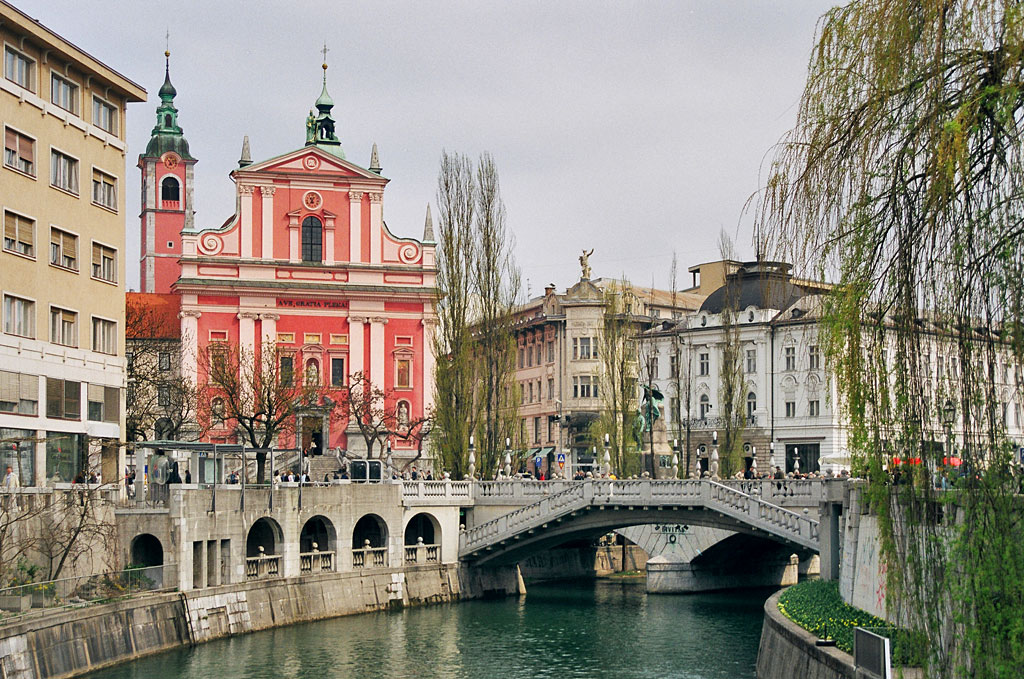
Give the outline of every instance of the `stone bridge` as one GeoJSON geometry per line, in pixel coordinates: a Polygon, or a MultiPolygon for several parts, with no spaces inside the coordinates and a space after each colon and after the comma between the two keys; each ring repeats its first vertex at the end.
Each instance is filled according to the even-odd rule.
{"type": "MultiPolygon", "coordinates": [[[[596,536],[618,528],[645,523],[673,523],[720,528],[761,536],[802,550],[819,551],[819,523],[809,515],[812,507],[816,518],[819,504],[827,498],[828,486],[825,482],[784,482],[770,481],[721,483],[708,480],[589,480],[562,482],[499,482],[474,484],[473,506],[500,505],[522,505],[498,516],[467,527],[459,536],[459,558],[477,565],[513,563],[527,555],[573,539],[596,536]]],[[[406,486],[407,497],[418,489],[406,486]]]]}

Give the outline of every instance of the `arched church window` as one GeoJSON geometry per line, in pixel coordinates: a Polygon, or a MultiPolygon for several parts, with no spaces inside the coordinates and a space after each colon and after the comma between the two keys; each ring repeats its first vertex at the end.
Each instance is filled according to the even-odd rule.
{"type": "Polygon", "coordinates": [[[322,223],[318,218],[310,216],[303,219],[301,230],[302,252],[302,260],[308,262],[316,262],[318,263],[322,261],[322,223]]]}
{"type": "Polygon", "coordinates": [[[168,176],[163,179],[161,183],[161,201],[180,201],[180,185],[175,177],[168,176]]]}
{"type": "Polygon", "coordinates": [[[701,395],[699,400],[700,418],[702,419],[706,419],[711,409],[709,398],[707,394],[701,395]]]}

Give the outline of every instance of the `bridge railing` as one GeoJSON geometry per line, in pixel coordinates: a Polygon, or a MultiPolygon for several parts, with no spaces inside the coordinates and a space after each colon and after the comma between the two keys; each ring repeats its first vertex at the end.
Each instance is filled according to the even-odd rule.
{"type": "Polygon", "coordinates": [[[353,568],[382,568],[388,566],[387,552],[387,548],[374,548],[352,549],[352,558],[353,568]]]}
{"type": "Polygon", "coordinates": [[[570,506],[584,506],[590,502],[593,496],[593,485],[589,483],[570,483],[566,489],[556,494],[547,496],[536,502],[519,508],[495,519],[466,530],[460,537],[460,548],[471,549],[478,545],[485,544],[498,535],[509,535],[539,525],[548,517],[557,515],[570,506]]]}
{"type": "Polygon", "coordinates": [[[280,577],[281,555],[262,555],[260,556],[246,558],[246,578],[250,580],[254,579],[271,578],[280,577]]]}
{"type": "Polygon", "coordinates": [[[420,542],[415,545],[406,545],[404,548],[404,561],[406,564],[427,563],[438,563],[440,555],[440,545],[436,544],[425,544],[420,542]]]}
{"type": "Polygon", "coordinates": [[[770,524],[784,534],[792,534],[808,541],[816,541],[818,537],[818,522],[800,514],[776,505],[727,485],[711,481],[708,486],[710,500],[734,509],[752,519],[751,523],[756,526],[758,522],[770,524]]]}
{"type": "Polygon", "coordinates": [[[440,504],[459,503],[465,503],[470,501],[472,497],[471,481],[454,481],[446,480],[444,481],[402,481],[403,501],[418,504],[430,504],[435,502],[440,504]]]}
{"type": "Polygon", "coordinates": [[[334,570],[335,555],[335,551],[314,551],[312,552],[300,553],[300,573],[315,573],[334,570]]]}

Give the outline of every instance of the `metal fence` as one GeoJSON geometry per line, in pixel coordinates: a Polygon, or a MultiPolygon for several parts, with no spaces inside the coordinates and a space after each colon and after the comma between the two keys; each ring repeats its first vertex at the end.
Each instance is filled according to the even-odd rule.
{"type": "Polygon", "coordinates": [[[130,598],[145,593],[176,590],[173,565],[167,564],[159,566],[132,568],[100,574],[73,577],[13,586],[0,589],[0,621],[37,612],[66,608],[73,608],[106,603],[130,598]]]}
{"type": "Polygon", "coordinates": [[[855,627],[854,632],[854,660],[856,668],[872,679],[891,679],[891,658],[890,639],[861,627],[855,627]]]}

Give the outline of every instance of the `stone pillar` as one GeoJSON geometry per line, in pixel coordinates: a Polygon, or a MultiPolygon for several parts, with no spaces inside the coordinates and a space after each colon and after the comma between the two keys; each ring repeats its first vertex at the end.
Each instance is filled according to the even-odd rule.
{"type": "Polygon", "coordinates": [[[238,185],[238,189],[240,196],[240,215],[239,222],[240,254],[242,258],[251,258],[253,250],[253,226],[252,222],[254,186],[250,185],[238,185]]]}
{"type": "MultiPolygon", "coordinates": [[[[33,482],[36,487],[42,487],[46,486],[46,430],[38,430],[36,433],[36,440],[34,454],[34,477],[33,482]]],[[[45,394],[45,387],[40,393],[45,394]]],[[[45,381],[45,377],[41,376],[41,379],[45,381]]]]}
{"type": "MultiPolygon", "coordinates": [[[[423,358],[422,363],[423,407],[423,412],[427,411],[433,404],[434,395],[435,361],[432,344],[434,330],[436,325],[433,319],[424,318],[421,322],[423,326],[422,338],[423,346],[422,354],[423,358]]],[[[561,445],[561,440],[556,447],[560,453],[561,445]]]]}
{"type": "Polygon", "coordinates": [[[354,191],[349,192],[350,204],[350,262],[360,262],[362,258],[361,253],[362,229],[361,217],[362,201],[362,192],[354,191]]]}
{"type": "Polygon", "coordinates": [[[261,257],[265,259],[270,259],[275,257],[273,242],[273,218],[274,196],[276,188],[273,186],[261,186],[262,204],[261,245],[261,257]]]}
{"type": "Polygon", "coordinates": [[[301,257],[300,242],[300,224],[298,218],[298,211],[288,214],[289,219],[288,228],[289,243],[288,248],[288,258],[290,262],[299,262],[301,257]]]}
{"type": "Polygon", "coordinates": [[[382,247],[382,193],[377,192],[373,193],[369,193],[370,205],[370,263],[381,263],[382,247]]]}
{"type": "Polygon", "coordinates": [[[820,578],[827,581],[838,580],[840,569],[840,555],[841,541],[840,522],[841,504],[827,502],[820,505],[819,531],[820,551],[820,578]]]}
{"type": "Polygon", "coordinates": [[[370,377],[374,384],[382,389],[386,389],[388,385],[385,384],[385,356],[384,327],[389,319],[382,317],[373,317],[370,323],[370,377]]]}
{"type": "Polygon", "coordinates": [[[364,371],[364,331],[363,326],[367,319],[363,317],[353,316],[349,316],[349,367],[350,375],[364,371]]]}
{"type": "Polygon", "coordinates": [[[280,315],[275,313],[262,313],[258,315],[261,320],[262,340],[263,344],[276,342],[276,321],[280,319],[280,315]]]}
{"type": "Polygon", "coordinates": [[[255,321],[258,317],[258,314],[253,312],[240,312],[236,315],[239,321],[239,346],[243,351],[243,355],[248,355],[249,359],[254,357],[256,337],[255,328],[255,321]]]}
{"type": "Polygon", "coordinates": [[[189,382],[194,385],[198,383],[198,353],[200,346],[198,335],[198,319],[201,315],[201,311],[183,309],[179,314],[181,321],[181,377],[189,382]]]}
{"type": "Polygon", "coordinates": [[[329,266],[335,264],[335,216],[325,211],[324,216],[324,242],[323,263],[329,266]]]}

